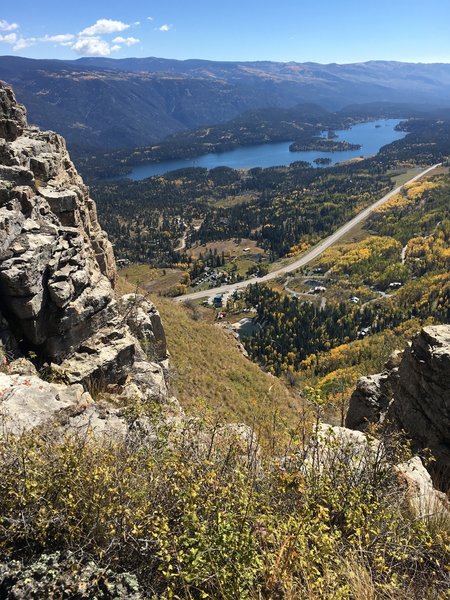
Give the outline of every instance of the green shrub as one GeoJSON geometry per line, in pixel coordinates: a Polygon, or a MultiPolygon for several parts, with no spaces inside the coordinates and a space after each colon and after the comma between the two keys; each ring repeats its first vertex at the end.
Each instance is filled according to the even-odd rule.
{"type": "Polygon", "coordinates": [[[252,441],[221,429],[209,430],[196,421],[186,429],[161,429],[156,443],[137,438],[131,442],[96,440],[88,436],[68,436],[63,439],[37,434],[0,440],[0,554],[33,563],[42,554],[68,552],[117,573],[133,573],[147,598],[205,598],[231,600],[265,598],[443,598],[448,585],[445,568],[450,537],[448,530],[431,530],[426,523],[410,515],[390,464],[401,458],[393,446],[386,452],[351,447],[330,436],[323,452],[313,439],[307,451],[293,439],[283,458],[260,456],[252,441]],[[361,581],[367,588],[361,592],[361,581]]]}

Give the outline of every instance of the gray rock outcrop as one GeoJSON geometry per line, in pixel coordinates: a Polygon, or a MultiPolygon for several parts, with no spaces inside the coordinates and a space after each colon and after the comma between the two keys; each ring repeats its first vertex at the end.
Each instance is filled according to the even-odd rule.
{"type": "Polygon", "coordinates": [[[405,350],[399,369],[399,378],[393,401],[386,416],[405,431],[412,440],[416,449],[428,448],[436,460],[435,468],[446,481],[450,481],[450,325],[425,327],[414,339],[411,346],[405,350]]]}
{"type": "Polygon", "coordinates": [[[350,399],[348,412],[346,418],[346,426],[349,428],[365,431],[370,424],[382,422],[385,416],[387,410],[393,398],[394,392],[398,383],[398,369],[402,354],[396,353],[389,360],[382,373],[360,378],[350,399]]]}
{"type": "Polygon", "coordinates": [[[131,331],[138,339],[147,355],[152,358],[159,360],[164,360],[168,357],[166,338],[160,315],[154,304],[139,294],[128,294],[123,296],[119,300],[119,306],[124,319],[131,331]]]}
{"type": "Polygon", "coordinates": [[[392,362],[388,363],[382,374],[360,379],[352,396],[346,419],[346,426],[364,431],[370,423],[379,423],[384,420],[388,426],[404,432],[411,440],[416,451],[430,450],[435,460],[433,471],[437,480],[445,487],[450,481],[450,325],[427,326],[416,336],[409,347],[392,362]]]}
{"type": "Polygon", "coordinates": [[[3,87],[0,92],[0,113],[2,117],[0,121],[0,138],[4,138],[7,142],[13,140],[20,136],[26,126],[26,112],[23,106],[18,104],[15,100],[14,95],[11,89],[6,87],[3,87]]]}
{"type": "MultiPolygon", "coordinates": [[[[62,394],[51,384],[33,382],[37,403],[56,403],[62,408],[65,396],[75,390],[107,389],[112,386],[119,395],[127,393],[140,400],[157,399],[165,401],[168,397],[163,367],[158,363],[168,357],[164,331],[157,309],[142,297],[126,298],[118,302],[113,294],[117,273],[111,244],[98,222],[95,204],[69,157],[63,138],[52,132],[43,132],[27,125],[25,109],[17,103],[11,90],[0,82],[0,361],[31,353],[35,358],[35,363],[49,367],[53,378],[68,385],[67,392],[62,394]],[[154,353],[145,352],[140,342],[155,349],[154,353]]],[[[2,402],[3,413],[12,415],[14,402],[18,402],[22,384],[21,375],[14,375],[17,392],[9,393],[8,400],[2,402]]]]}

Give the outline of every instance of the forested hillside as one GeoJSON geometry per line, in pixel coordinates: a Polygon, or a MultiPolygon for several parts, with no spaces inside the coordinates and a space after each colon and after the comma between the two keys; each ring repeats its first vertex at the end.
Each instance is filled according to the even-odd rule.
{"type": "Polygon", "coordinates": [[[242,171],[221,167],[208,171],[202,168],[188,168],[138,182],[126,181],[103,183],[92,186],[102,222],[112,239],[118,258],[164,266],[181,263],[190,265],[189,246],[195,243],[205,244],[214,241],[248,237],[264,250],[270,260],[298,252],[328,233],[382,195],[392,185],[391,176],[416,164],[434,164],[450,154],[450,121],[439,119],[412,119],[405,125],[412,131],[404,139],[384,147],[375,157],[318,170],[305,163],[299,162],[287,167],[258,168],[242,171]],[[182,234],[186,234],[186,253],[175,252],[182,234]]]}
{"type": "Polygon", "coordinates": [[[77,60],[37,60],[13,56],[2,56],[0,60],[0,79],[14,86],[19,100],[27,105],[31,122],[57,131],[65,136],[71,151],[80,154],[141,146],[151,144],[175,132],[225,122],[248,110],[273,107],[287,108],[303,103],[315,103],[333,111],[355,103],[380,102],[398,102],[426,108],[448,106],[450,99],[450,67],[444,64],[416,64],[382,61],[343,65],[336,64],[257,62],[220,62],[196,60],[181,61],[156,58],[114,60],[110,58],[85,58],[77,60]]]}
{"type": "MultiPolygon", "coordinates": [[[[302,381],[317,384],[327,398],[344,397],[359,375],[380,370],[392,351],[403,346],[412,333],[425,323],[447,323],[450,319],[450,177],[446,174],[413,184],[387,202],[367,221],[359,241],[349,241],[328,249],[314,265],[315,269],[327,274],[321,281],[326,288],[326,304],[320,308],[316,302],[309,302],[263,286],[251,286],[245,294],[246,305],[256,307],[257,319],[262,326],[253,336],[246,339],[246,346],[254,359],[275,374],[296,374],[302,381]]],[[[289,283],[290,288],[296,288],[295,279],[289,283]]]]}

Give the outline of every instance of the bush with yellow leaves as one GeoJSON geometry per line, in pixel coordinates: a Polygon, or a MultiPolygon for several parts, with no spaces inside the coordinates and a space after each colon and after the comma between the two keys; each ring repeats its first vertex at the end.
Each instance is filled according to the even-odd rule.
{"type": "Polygon", "coordinates": [[[283,456],[264,456],[248,438],[219,435],[219,430],[197,422],[195,429],[171,431],[161,427],[156,442],[137,437],[130,441],[97,440],[88,435],[53,436],[32,434],[2,438],[0,445],[0,555],[32,562],[42,554],[63,552],[90,561],[116,573],[134,573],[144,598],[233,599],[435,598],[444,597],[449,581],[445,568],[450,532],[430,530],[426,522],[411,516],[390,465],[405,457],[392,443],[387,450],[373,452],[369,447],[355,449],[331,437],[325,442],[326,460],[313,436],[307,448],[293,436],[283,456]],[[360,591],[362,581],[366,582],[364,594],[360,591]]]}

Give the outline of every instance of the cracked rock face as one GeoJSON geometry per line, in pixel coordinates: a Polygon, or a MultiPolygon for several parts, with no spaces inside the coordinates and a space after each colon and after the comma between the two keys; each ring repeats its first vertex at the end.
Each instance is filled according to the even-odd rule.
{"type": "Polygon", "coordinates": [[[136,294],[128,294],[123,296],[119,300],[119,304],[121,312],[128,326],[132,332],[139,340],[147,355],[158,360],[165,360],[168,356],[166,339],[160,315],[153,303],[145,299],[142,295],[136,294]]]}
{"type": "Polygon", "coordinates": [[[446,481],[450,481],[450,325],[425,327],[413,341],[411,347],[406,349],[399,368],[399,381],[393,402],[389,409],[387,416],[409,435],[417,449],[429,448],[436,460],[435,469],[438,475],[446,481]]]}
{"type": "Polygon", "coordinates": [[[370,423],[378,423],[384,420],[392,427],[405,432],[412,441],[415,450],[429,449],[435,460],[433,470],[438,481],[445,486],[450,482],[450,325],[427,326],[415,337],[410,347],[387,364],[384,373],[360,379],[352,396],[345,423],[348,427],[364,431],[370,423]]]}
{"type": "Polygon", "coordinates": [[[137,386],[141,397],[158,396],[162,399],[167,393],[161,367],[147,358],[138,340],[150,340],[159,347],[152,360],[157,361],[166,357],[165,338],[159,315],[153,305],[142,300],[135,310],[123,315],[114,296],[114,286],[117,273],[111,244],[98,223],[95,204],[69,157],[63,138],[52,132],[43,132],[27,125],[25,109],[15,101],[13,91],[0,82],[0,350],[13,355],[34,353],[40,362],[51,364],[61,378],[71,384],[82,383],[87,388],[94,383],[137,386]],[[141,386],[144,371],[148,380],[141,386]],[[141,365],[147,359],[147,368],[141,365]]]}
{"type": "Polygon", "coordinates": [[[3,138],[7,141],[16,139],[22,132],[26,125],[26,112],[23,106],[16,103],[12,90],[4,86],[0,91],[0,114],[2,115],[2,119],[0,122],[0,138],[3,138]]]}

